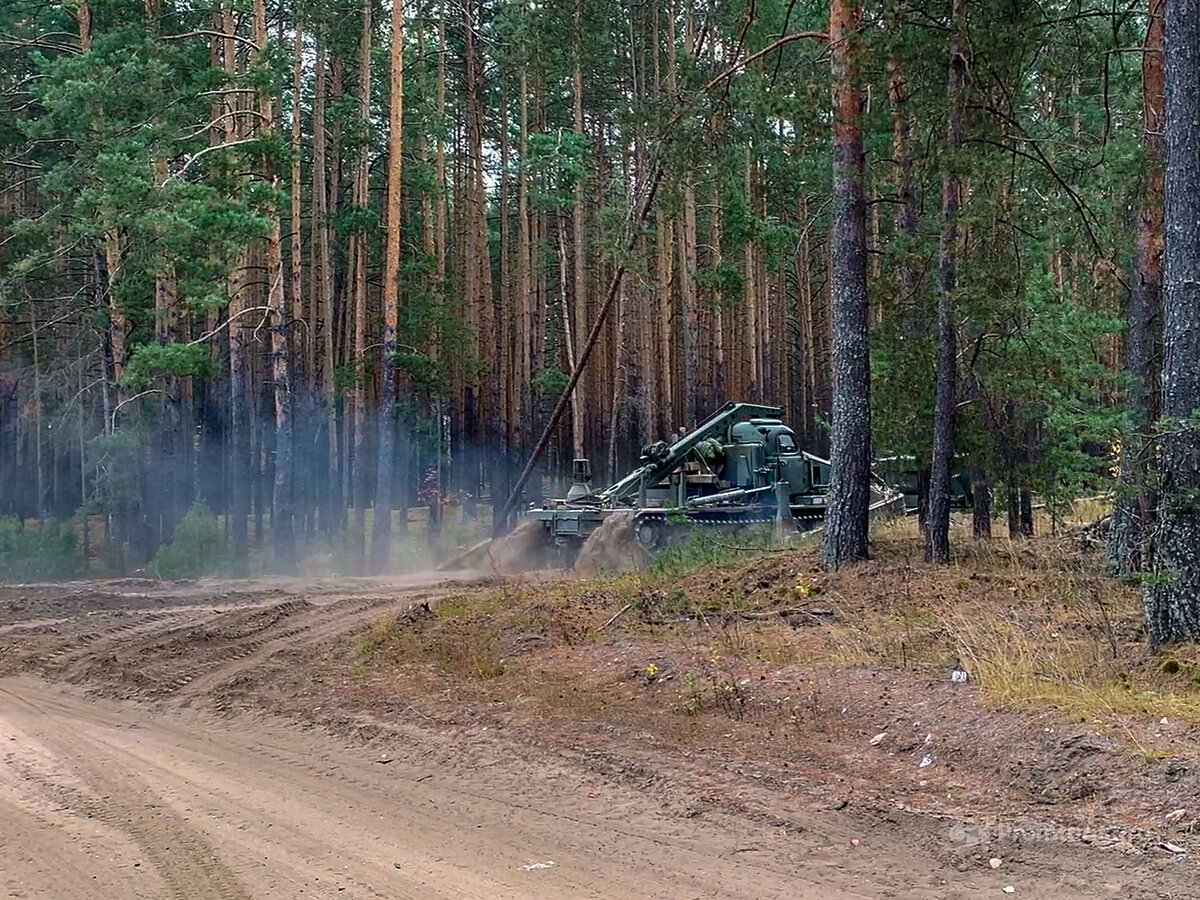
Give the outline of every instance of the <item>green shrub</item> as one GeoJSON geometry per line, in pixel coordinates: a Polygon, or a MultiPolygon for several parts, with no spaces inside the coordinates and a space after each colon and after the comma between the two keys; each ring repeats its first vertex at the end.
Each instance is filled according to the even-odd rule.
{"type": "Polygon", "coordinates": [[[173,542],[160,548],[148,567],[149,571],[157,577],[165,579],[192,578],[222,570],[226,564],[227,554],[226,543],[215,516],[201,503],[195,503],[177,525],[173,542]]]}
{"type": "Polygon", "coordinates": [[[658,581],[671,581],[697,569],[709,566],[725,566],[766,551],[772,546],[772,531],[770,527],[748,527],[729,535],[705,528],[682,525],[678,534],[656,553],[649,572],[658,581]]]}
{"type": "Polygon", "coordinates": [[[45,520],[42,524],[23,527],[15,517],[0,518],[0,580],[20,582],[68,578],[79,575],[86,566],[76,532],[69,521],[45,520]]]}

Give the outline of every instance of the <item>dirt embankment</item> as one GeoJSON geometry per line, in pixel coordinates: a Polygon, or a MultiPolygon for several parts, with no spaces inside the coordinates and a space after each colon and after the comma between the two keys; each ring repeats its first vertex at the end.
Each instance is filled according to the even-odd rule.
{"type": "Polygon", "coordinates": [[[1082,559],[1057,559],[1045,548],[936,573],[911,560],[900,541],[865,569],[825,577],[804,553],[771,554],[738,567],[657,582],[642,574],[601,581],[506,579],[222,582],[172,586],[108,583],[0,589],[0,748],[0,840],[9,892],[27,896],[351,896],[978,897],[1013,887],[1015,897],[1194,897],[1195,736],[1180,675],[1139,659],[1136,612],[1082,559]],[[1085,666],[1128,687],[1118,696],[1079,679],[1085,666]],[[1053,666],[1041,657],[1042,640],[1059,643],[1053,666]],[[970,674],[965,685],[948,677],[957,665],[970,674]]]}

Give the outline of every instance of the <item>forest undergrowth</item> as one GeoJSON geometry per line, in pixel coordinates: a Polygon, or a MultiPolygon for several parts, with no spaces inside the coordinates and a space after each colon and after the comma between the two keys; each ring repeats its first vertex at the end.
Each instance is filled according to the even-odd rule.
{"type": "Polygon", "coordinates": [[[1147,655],[1139,591],[1107,575],[1100,546],[1078,532],[1023,540],[958,541],[950,567],[926,564],[914,521],[904,520],[875,529],[872,560],[834,572],[821,570],[816,544],[783,549],[754,534],[735,541],[696,539],[641,570],[584,579],[567,576],[547,582],[514,576],[486,589],[461,592],[401,616],[382,618],[360,635],[346,662],[354,677],[369,679],[392,675],[540,706],[547,715],[589,718],[631,704],[684,719],[710,712],[733,718],[793,722],[806,716],[821,681],[851,673],[897,678],[913,687],[953,685],[981,709],[1039,716],[1100,729],[1126,744],[1133,754],[1154,757],[1170,753],[1154,742],[1162,723],[1200,724],[1200,655],[1190,646],[1147,655]],[[967,673],[965,684],[953,684],[955,670],[967,673]]]}

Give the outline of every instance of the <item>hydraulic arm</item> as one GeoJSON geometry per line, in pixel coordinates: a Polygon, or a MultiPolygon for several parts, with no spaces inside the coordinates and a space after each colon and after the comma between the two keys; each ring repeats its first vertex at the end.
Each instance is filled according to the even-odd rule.
{"type": "Polygon", "coordinates": [[[654,485],[679,466],[695,446],[706,439],[722,434],[731,425],[746,417],[778,418],[783,411],[778,407],[754,404],[729,402],[693,431],[687,434],[661,452],[653,455],[642,465],[617,482],[600,492],[598,496],[607,501],[618,502],[637,498],[641,485],[654,485]]]}

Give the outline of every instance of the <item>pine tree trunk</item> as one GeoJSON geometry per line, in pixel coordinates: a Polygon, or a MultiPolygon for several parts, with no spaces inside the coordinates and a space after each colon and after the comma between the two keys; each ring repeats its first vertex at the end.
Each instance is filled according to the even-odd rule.
{"type": "MultiPolygon", "coordinates": [[[[715,410],[727,401],[727,353],[725,343],[724,314],[724,298],[716,295],[709,304],[712,318],[712,354],[711,389],[705,410],[715,410]]],[[[723,224],[720,186],[714,182],[712,190],[708,243],[709,258],[708,265],[714,270],[719,268],[723,263],[722,248],[723,224]]]]}
{"type": "Polygon", "coordinates": [[[36,511],[40,527],[45,521],[45,494],[43,460],[43,405],[39,348],[39,329],[36,314],[36,304],[30,304],[30,333],[32,351],[34,443],[35,449],[34,459],[36,494],[36,511]]]}
{"type": "Polygon", "coordinates": [[[1155,576],[1146,583],[1144,598],[1150,644],[1155,648],[1174,641],[1200,639],[1200,468],[1200,432],[1194,421],[1200,390],[1200,221],[1195,213],[1195,198],[1200,195],[1200,90],[1200,0],[1171,0],[1166,7],[1165,41],[1166,61],[1166,124],[1163,299],[1164,303],[1163,422],[1160,463],[1160,501],[1151,549],[1151,569],[1155,576]]]}
{"type": "MultiPolygon", "coordinates": [[[[445,143],[443,133],[446,121],[446,51],[444,18],[437,21],[437,61],[435,79],[435,100],[438,128],[435,140],[434,163],[435,192],[433,241],[434,267],[433,292],[443,309],[446,302],[446,286],[447,256],[446,252],[448,187],[446,177],[445,143]]],[[[447,439],[453,434],[453,428],[447,429],[443,425],[444,408],[440,399],[435,402],[436,427],[437,431],[435,468],[436,475],[434,504],[440,514],[441,499],[446,485],[444,462],[447,458],[447,439]]],[[[431,355],[434,360],[442,360],[444,330],[437,326],[430,335],[431,355]]],[[[459,393],[456,367],[450,366],[449,390],[450,410],[454,409],[459,393]]]]}
{"type": "Polygon", "coordinates": [[[397,435],[397,374],[395,362],[399,316],[399,287],[403,132],[403,52],[404,30],[403,4],[397,1],[392,3],[392,32],[391,36],[389,126],[383,298],[383,338],[381,348],[382,391],[378,419],[378,463],[371,559],[371,571],[378,573],[387,570],[390,554],[391,513],[396,499],[394,493],[397,481],[395,467],[397,435]]]}
{"type": "Polygon", "coordinates": [[[291,162],[290,171],[290,211],[289,284],[291,299],[290,320],[306,326],[293,337],[292,358],[295,371],[293,389],[297,394],[302,393],[307,373],[305,361],[311,358],[311,352],[299,352],[301,346],[308,344],[314,323],[305,321],[304,299],[302,279],[303,272],[302,215],[302,176],[301,167],[302,145],[302,109],[304,33],[301,22],[294,22],[292,102],[290,145],[291,162]]]}
{"type": "Polygon", "coordinates": [[[124,374],[128,358],[128,343],[130,328],[128,317],[118,304],[113,287],[120,276],[124,253],[124,242],[119,232],[114,229],[105,233],[104,247],[106,283],[105,288],[106,292],[109,340],[112,354],[112,387],[115,404],[120,402],[121,390],[120,381],[124,374]]]}
{"type": "Polygon", "coordinates": [[[471,438],[476,444],[475,463],[472,467],[472,483],[478,485],[480,464],[488,466],[490,482],[498,482],[497,454],[479,455],[478,446],[496,446],[500,424],[498,420],[499,388],[497,377],[495,307],[492,289],[485,177],[484,130],[483,60],[476,44],[477,12],[483,8],[474,0],[469,0],[463,4],[465,133],[466,195],[464,228],[466,233],[463,286],[474,329],[476,358],[488,369],[473,378],[473,400],[476,412],[471,438]]]}
{"type": "Polygon", "coordinates": [[[859,85],[857,33],[861,10],[860,0],[831,0],[830,24],[833,118],[833,199],[830,240],[833,317],[833,389],[832,469],[822,553],[824,564],[830,568],[867,557],[871,444],[870,393],[863,147],[861,129],[862,100],[859,85]]]}
{"type": "Polygon", "coordinates": [[[311,452],[296,452],[297,448],[312,447],[309,437],[311,398],[309,383],[313,354],[312,336],[316,325],[315,318],[307,315],[303,285],[302,196],[302,111],[304,34],[301,20],[293,22],[293,72],[290,147],[291,163],[289,176],[290,188],[289,282],[290,302],[288,345],[291,378],[294,514],[300,521],[308,522],[312,509],[314,472],[311,452]]]}
{"type": "Polygon", "coordinates": [[[607,458],[609,480],[615,480],[617,471],[620,422],[620,415],[628,387],[628,381],[626,361],[627,309],[627,297],[626,284],[623,280],[618,295],[616,313],[616,337],[614,375],[608,427],[608,447],[607,458]]]}
{"type": "Polygon", "coordinates": [[[77,0],[72,6],[71,11],[76,21],[79,35],[80,51],[87,54],[92,49],[93,31],[91,8],[89,0],[77,0]]]}
{"type": "Polygon", "coordinates": [[[1021,537],[1028,538],[1034,536],[1035,530],[1031,490],[1023,487],[1019,493],[1019,506],[1020,510],[1019,521],[1019,532],[1021,537]]]}
{"type": "MultiPolygon", "coordinates": [[[[582,338],[579,334],[584,324],[573,320],[578,308],[573,311],[568,300],[568,292],[572,283],[570,260],[568,253],[565,217],[560,209],[556,216],[556,224],[559,266],[560,302],[563,333],[563,346],[565,354],[567,374],[574,374],[577,364],[576,346],[582,348],[582,338]]],[[[570,403],[572,426],[572,452],[574,459],[583,458],[585,454],[583,426],[582,400],[578,386],[571,394],[570,403]]]]}
{"type": "Polygon", "coordinates": [[[804,445],[812,451],[815,443],[815,435],[818,429],[817,419],[818,407],[816,372],[817,350],[816,323],[814,315],[811,266],[812,258],[810,233],[812,226],[807,197],[801,196],[797,202],[797,214],[801,235],[797,253],[798,313],[798,337],[801,371],[801,424],[804,445]]]}
{"type": "MultiPolygon", "coordinates": [[[[533,366],[535,333],[531,269],[530,226],[528,196],[528,175],[523,166],[518,172],[517,199],[516,298],[520,362],[521,410],[522,421],[520,443],[526,449],[534,444],[535,412],[533,379],[536,373],[533,366]]],[[[528,88],[526,71],[523,67],[519,74],[519,115],[518,156],[521,161],[528,160],[528,88]]]]}
{"type": "MultiPolygon", "coordinates": [[[[648,444],[654,440],[658,431],[657,420],[657,406],[658,402],[656,370],[655,317],[652,300],[655,294],[649,286],[650,280],[648,271],[650,263],[648,253],[644,251],[639,254],[637,261],[641,277],[635,283],[637,291],[635,306],[637,313],[637,362],[639,397],[639,436],[641,444],[648,444]]],[[[638,151],[638,177],[632,181],[628,192],[631,197],[635,195],[639,181],[644,178],[648,167],[646,148],[639,144],[638,151]]]]}
{"type": "MultiPolygon", "coordinates": [[[[247,574],[249,538],[248,527],[253,489],[251,449],[252,407],[249,347],[250,338],[244,313],[247,308],[247,273],[251,254],[246,250],[240,256],[228,277],[228,329],[230,380],[230,431],[228,469],[229,473],[230,505],[231,574],[239,578],[247,574]]],[[[226,7],[221,10],[221,31],[225,34],[223,52],[226,75],[231,80],[239,77],[232,11],[226,7]]],[[[242,137],[241,95],[232,92],[227,94],[226,113],[229,117],[228,137],[235,141],[242,137]]]]}
{"type": "MultiPolygon", "coordinates": [[[[367,474],[367,417],[366,364],[368,296],[367,265],[368,245],[365,232],[361,224],[351,237],[350,255],[353,298],[353,346],[351,361],[355,377],[352,393],[352,446],[350,495],[353,499],[354,513],[351,540],[354,570],[360,573],[366,570],[366,516],[368,479],[367,474]]],[[[372,12],[372,0],[362,0],[362,31],[359,49],[359,96],[361,127],[369,133],[370,119],[372,12]]],[[[364,142],[360,149],[353,179],[354,206],[361,212],[369,207],[369,142],[364,142]]]]}
{"type": "MultiPolygon", "coordinates": [[[[759,306],[757,283],[756,247],[752,239],[747,241],[744,250],[744,264],[743,269],[745,309],[744,331],[743,335],[745,363],[743,397],[748,401],[761,401],[760,369],[759,306]]],[[[755,165],[751,148],[748,144],[744,151],[744,163],[743,182],[744,201],[747,213],[752,215],[754,210],[754,171],[755,165]]]]}
{"type": "Polygon", "coordinates": [[[690,172],[685,179],[683,191],[683,218],[679,242],[680,255],[679,264],[679,279],[681,299],[682,363],[683,374],[682,387],[683,424],[690,430],[699,424],[698,387],[700,380],[699,351],[699,309],[695,278],[697,266],[697,222],[695,189],[690,172]]]}
{"type": "Polygon", "coordinates": [[[1142,194],[1137,222],[1135,252],[1129,297],[1125,341],[1125,366],[1130,378],[1124,397],[1125,410],[1135,424],[1122,446],[1120,488],[1112,513],[1108,549],[1110,564],[1118,575],[1143,571],[1146,545],[1157,499],[1149,482],[1152,455],[1151,434],[1159,413],[1159,384],[1154,368],[1157,325],[1160,319],[1162,296],[1163,208],[1163,134],[1165,122],[1164,95],[1163,37],[1165,0],[1149,0],[1148,25],[1143,49],[1142,86],[1142,194]]]}
{"type": "Polygon", "coordinates": [[[991,535],[991,507],[992,493],[990,484],[981,470],[972,470],[971,475],[971,482],[973,506],[973,518],[972,522],[973,536],[978,539],[989,539],[991,535]]]}
{"type": "MultiPolygon", "coordinates": [[[[274,477],[271,524],[277,571],[287,574],[297,571],[294,534],[293,457],[291,363],[287,334],[288,312],[285,299],[279,214],[273,199],[266,202],[263,212],[269,223],[264,255],[268,314],[271,318],[270,343],[270,374],[274,413],[274,477]]],[[[264,89],[259,89],[257,98],[259,134],[269,147],[274,133],[274,116],[271,95],[264,89]]],[[[263,60],[267,52],[267,34],[265,0],[253,0],[255,61],[263,60]]],[[[264,158],[260,176],[274,191],[278,189],[278,177],[274,170],[273,159],[264,158]]]]}
{"type": "MultiPolygon", "coordinates": [[[[324,35],[318,35],[313,106],[312,222],[310,227],[314,245],[315,274],[313,288],[316,294],[316,312],[310,323],[312,328],[319,328],[319,340],[315,341],[316,368],[319,373],[319,389],[325,417],[325,469],[322,494],[321,525],[325,532],[330,533],[339,517],[340,476],[339,471],[337,415],[334,378],[336,365],[335,356],[334,263],[332,258],[327,177],[326,122],[327,59],[324,35]]],[[[312,378],[314,394],[318,389],[316,374],[312,378]]]]}
{"type": "Polygon", "coordinates": [[[656,215],[657,230],[655,295],[657,308],[656,332],[657,336],[656,361],[656,401],[658,413],[657,425],[660,436],[667,437],[672,434],[674,427],[673,355],[671,338],[673,305],[671,288],[672,278],[672,229],[670,220],[665,212],[659,211],[656,215]]]}
{"type": "MultiPolygon", "coordinates": [[[[581,177],[576,180],[573,191],[572,224],[572,260],[573,330],[574,358],[581,354],[588,327],[588,305],[585,218],[585,178],[581,177]]],[[[575,43],[575,56],[572,75],[573,115],[574,130],[581,135],[586,135],[583,110],[582,29],[583,0],[575,0],[574,13],[575,43]]],[[[582,376],[576,389],[572,409],[572,422],[574,453],[577,458],[586,457],[585,437],[587,429],[586,415],[589,399],[593,393],[589,383],[592,379],[582,376]]]]}
{"type": "MultiPolygon", "coordinates": [[[[898,54],[893,54],[888,57],[889,95],[893,121],[893,156],[895,167],[895,185],[899,203],[896,211],[895,228],[901,239],[911,243],[918,239],[918,213],[912,172],[913,164],[911,141],[911,124],[908,108],[909,94],[898,54]]],[[[915,292],[920,280],[920,264],[913,247],[909,246],[905,251],[901,274],[902,285],[908,293],[915,292]]]]}
{"type": "MultiPolygon", "coordinates": [[[[447,188],[445,146],[442,129],[440,126],[437,132],[435,151],[435,177],[438,194],[436,214],[436,251],[437,277],[439,289],[443,289],[446,281],[447,263],[446,241],[447,237],[447,188]]],[[[438,54],[435,91],[438,122],[442,124],[446,123],[446,55],[445,20],[438,19],[438,54]]]]}
{"type": "Polygon", "coordinates": [[[499,275],[497,328],[500,395],[500,450],[506,474],[509,468],[508,461],[518,445],[519,402],[515,373],[517,364],[516,357],[517,329],[515,320],[514,283],[512,260],[512,218],[510,214],[511,182],[511,144],[510,140],[508,82],[502,85],[499,115],[500,173],[497,206],[499,225],[499,275]]]}
{"type": "MultiPolygon", "coordinates": [[[[671,221],[665,211],[657,210],[655,214],[657,236],[655,250],[656,273],[654,293],[657,312],[655,323],[656,343],[656,360],[652,368],[655,372],[653,396],[657,411],[657,429],[660,437],[669,437],[674,431],[674,409],[672,336],[671,332],[673,307],[671,290],[673,245],[671,221]]],[[[653,92],[655,99],[663,99],[663,79],[660,60],[663,52],[660,34],[660,17],[665,16],[669,25],[674,10],[660,11],[659,6],[650,6],[653,22],[651,50],[654,61],[653,92]]],[[[673,40],[668,49],[668,79],[673,69],[674,49],[673,40]]]]}
{"type": "Polygon", "coordinates": [[[962,145],[963,94],[965,81],[965,0],[953,0],[952,13],[954,32],[951,43],[947,85],[947,163],[942,179],[942,231],[938,255],[939,283],[933,438],[931,456],[929,503],[925,532],[927,561],[944,564],[950,561],[949,529],[951,477],[953,459],[957,376],[957,342],[955,312],[957,277],[958,218],[961,205],[961,181],[957,171],[957,157],[962,145]]]}
{"type": "MultiPolygon", "coordinates": [[[[149,449],[153,467],[159,476],[148,483],[147,487],[158,494],[146,504],[156,525],[151,540],[152,552],[161,544],[172,540],[175,524],[182,516],[187,504],[186,460],[189,450],[184,424],[183,393],[188,380],[168,375],[163,381],[164,393],[160,395],[161,436],[149,449]]],[[[161,345],[171,344],[180,337],[177,280],[173,263],[167,263],[156,272],[154,296],[155,316],[155,341],[161,345]]],[[[159,7],[153,0],[144,3],[148,36],[153,40],[157,38],[159,7]]],[[[168,162],[165,155],[157,155],[154,162],[155,185],[161,192],[168,179],[168,162]]]]}

